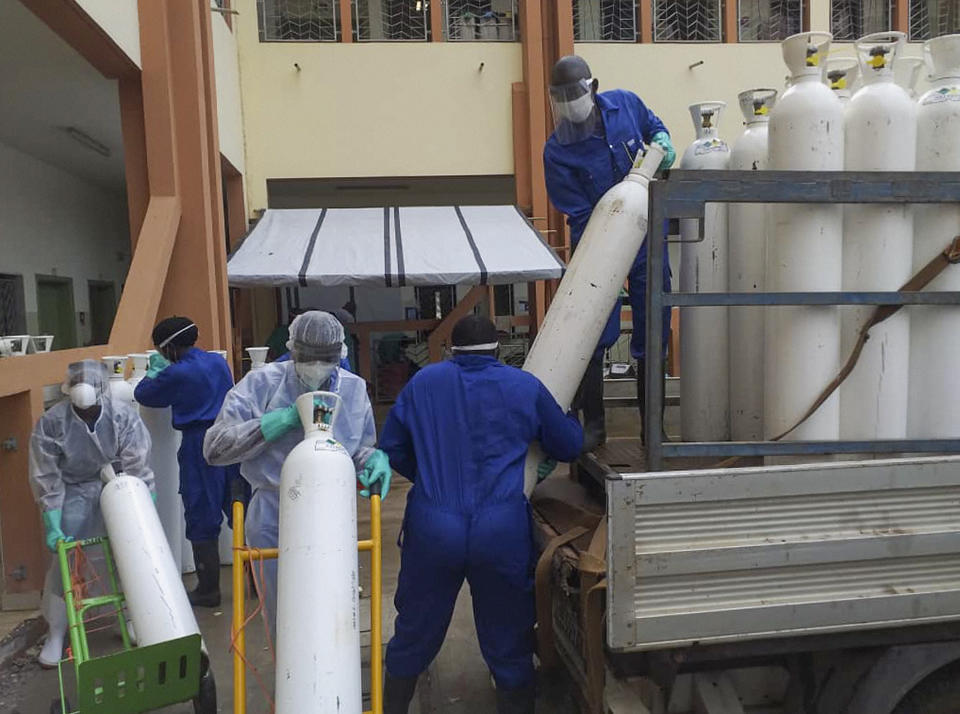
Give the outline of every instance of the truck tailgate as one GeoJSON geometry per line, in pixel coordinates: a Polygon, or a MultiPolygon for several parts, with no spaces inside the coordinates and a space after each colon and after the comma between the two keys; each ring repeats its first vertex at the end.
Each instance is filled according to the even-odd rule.
{"type": "Polygon", "coordinates": [[[607,481],[608,544],[607,637],[610,650],[626,652],[711,643],[890,627],[960,619],[960,456],[933,457],[728,469],[631,474],[607,481]]]}

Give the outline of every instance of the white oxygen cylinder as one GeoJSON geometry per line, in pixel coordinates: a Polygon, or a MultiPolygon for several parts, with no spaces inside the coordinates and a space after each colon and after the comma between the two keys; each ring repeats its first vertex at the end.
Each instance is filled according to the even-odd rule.
{"type": "Polygon", "coordinates": [[[859,80],[859,62],[857,58],[851,57],[834,57],[827,60],[825,64],[825,78],[827,86],[831,89],[845,107],[849,102],[853,94],[854,86],[859,80]]]}
{"type": "Polygon", "coordinates": [[[337,712],[341,714],[362,714],[360,631],[359,627],[356,471],[351,457],[333,437],[332,425],[342,404],[338,396],[327,392],[312,392],[300,396],[295,402],[305,431],[304,439],[289,453],[281,470],[279,494],[279,544],[277,606],[276,714],[302,714],[306,712],[337,712]]]}
{"type": "MultiPolygon", "coordinates": [[[[608,316],[646,235],[648,207],[648,187],[664,156],[663,148],[651,143],[645,154],[623,180],[605,193],[595,207],[524,364],[523,369],[537,376],[561,407],[568,410],[600,337],[608,316]]],[[[537,467],[544,457],[538,444],[533,444],[525,463],[524,491],[528,497],[536,484],[537,467]]]]}
{"type": "MultiPolygon", "coordinates": [[[[729,307],[729,375],[731,438],[735,441],[756,441],[763,439],[763,359],[764,307],[729,307]]],[[[735,203],[728,206],[728,288],[730,292],[762,292],[764,287],[766,226],[767,207],[763,204],[735,203]]],[[[775,103],[778,90],[762,88],[742,92],[738,96],[746,127],[732,147],[729,166],[731,170],[755,171],[767,169],[767,148],[769,113],[775,103]]]]}
{"type": "Polygon", "coordinates": [[[125,372],[128,359],[127,356],[108,356],[101,359],[109,373],[109,389],[112,399],[129,403],[134,403],[133,390],[127,382],[125,372]]]}
{"type": "MultiPolygon", "coordinates": [[[[900,31],[870,34],[854,43],[860,59],[863,85],[852,98],[845,112],[845,164],[847,171],[913,171],[916,163],[916,104],[894,80],[893,68],[905,37],[900,31]]],[[[906,437],[909,366],[909,310],[902,310],[873,328],[854,370],[840,387],[840,439],[901,439],[906,437]]],[[[843,257],[843,291],[896,291],[910,278],[913,254],[913,230],[912,207],[908,204],[850,204],[844,207],[843,257]]],[[[844,358],[852,352],[861,328],[875,310],[875,306],[847,306],[842,309],[841,351],[844,358]]]]}
{"type": "MultiPolygon", "coordinates": [[[[955,306],[911,306],[910,310],[911,330],[909,420],[908,434],[912,438],[957,438],[960,434],[960,370],[957,365],[957,357],[960,353],[960,310],[955,306]]],[[[916,167],[918,171],[960,171],[960,34],[932,38],[923,45],[932,88],[919,99],[916,167]]],[[[951,239],[960,234],[960,207],[956,204],[924,204],[915,206],[914,243],[912,268],[915,273],[928,264],[933,257],[944,250],[951,239]]],[[[950,265],[926,287],[924,291],[960,291],[960,266],[950,265]]]]}
{"type": "MultiPolygon", "coordinates": [[[[681,436],[686,441],[713,441],[726,440],[730,438],[728,344],[728,307],[683,307],[680,311],[681,436]]],[[[700,222],[695,219],[680,219],[681,248],[680,291],[696,293],[726,292],[728,283],[727,209],[726,203],[712,203],[705,206],[705,218],[701,236],[700,222]]],[[[689,105],[689,110],[694,123],[696,138],[683,154],[678,168],[688,170],[721,170],[729,167],[730,148],[718,135],[718,121],[726,102],[713,101],[689,105]]]]}
{"type": "Polygon", "coordinates": [[[246,349],[251,360],[251,370],[259,369],[265,366],[269,347],[248,347],[246,349]]]}
{"type": "Polygon", "coordinates": [[[105,484],[100,495],[100,503],[113,556],[123,587],[127,610],[136,630],[138,646],[148,646],[199,633],[199,629],[177,566],[147,486],[141,479],[122,474],[113,476],[113,468],[108,466],[104,468],[105,484]]]}
{"type": "MultiPolygon", "coordinates": [[[[766,439],[780,434],[798,421],[836,374],[840,357],[839,311],[834,307],[781,306],[765,308],[764,371],[764,430],[766,439]]],[[[807,32],[785,39],[782,44],[783,57],[794,78],[791,87],[780,97],[771,113],[768,140],[769,169],[774,170],[842,171],[844,157],[843,108],[840,101],[821,80],[821,63],[827,56],[832,36],[825,32],[807,32]]],[[[839,291],[841,284],[842,206],[829,204],[778,204],[770,209],[771,225],[767,242],[767,291],[839,291]]],[[[814,415],[786,438],[794,440],[836,440],[839,434],[839,399],[833,394],[814,415]]]]}
{"type": "MultiPolygon", "coordinates": [[[[233,561],[233,540],[232,529],[228,527],[226,519],[224,519],[221,526],[218,543],[219,558],[221,565],[231,565],[233,561]]],[[[210,354],[217,354],[227,361],[228,355],[227,351],[223,350],[210,350],[210,354]]]]}
{"type": "MultiPolygon", "coordinates": [[[[190,573],[195,571],[191,547],[186,539],[184,507],[179,492],[179,465],[177,455],[181,441],[181,433],[172,427],[172,414],[170,408],[157,409],[139,405],[140,415],[151,437],[151,447],[149,462],[155,477],[156,509],[176,563],[181,573],[190,573]]],[[[135,367],[133,388],[146,374],[145,362],[154,351],[148,353],[132,355],[135,367]],[[144,359],[143,373],[139,373],[138,364],[144,359]]]]}

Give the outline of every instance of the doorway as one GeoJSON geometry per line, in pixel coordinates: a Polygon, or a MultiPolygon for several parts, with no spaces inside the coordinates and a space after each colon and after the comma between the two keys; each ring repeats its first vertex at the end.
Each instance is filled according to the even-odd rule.
{"type": "Polygon", "coordinates": [[[24,296],[23,279],[21,275],[0,274],[0,335],[16,335],[25,334],[27,330],[24,296]]]}
{"type": "Polygon", "coordinates": [[[117,305],[115,287],[113,282],[89,280],[88,284],[89,288],[89,308],[91,331],[91,345],[102,345],[108,343],[115,317],[117,305]]]}
{"type": "Polygon", "coordinates": [[[68,349],[77,347],[77,335],[72,280],[68,278],[37,275],[37,297],[39,333],[54,335],[53,350],[68,349]]]}

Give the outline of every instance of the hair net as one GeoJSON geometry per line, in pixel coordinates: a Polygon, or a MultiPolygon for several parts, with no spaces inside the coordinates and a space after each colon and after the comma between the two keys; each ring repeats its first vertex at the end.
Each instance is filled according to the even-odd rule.
{"type": "Polygon", "coordinates": [[[495,350],[499,346],[497,330],[493,322],[487,318],[475,315],[469,315],[456,322],[451,335],[454,352],[478,352],[495,350]]]}
{"type": "Polygon", "coordinates": [[[194,345],[198,338],[198,331],[195,324],[189,318],[176,316],[167,318],[158,323],[151,334],[155,346],[160,349],[169,345],[180,347],[189,347],[194,345]]]}
{"type": "Polygon", "coordinates": [[[343,326],[332,314],[320,311],[308,311],[296,317],[289,327],[289,339],[287,346],[294,362],[311,362],[316,361],[339,362],[344,336],[343,326]]]}
{"type": "Polygon", "coordinates": [[[68,365],[66,378],[60,390],[65,394],[69,394],[70,388],[81,383],[89,384],[96,390],[97,401],[102,402],[108,390],[109,377],[107,367],[100,361],[89,359],[72,363],[68,365]]]}

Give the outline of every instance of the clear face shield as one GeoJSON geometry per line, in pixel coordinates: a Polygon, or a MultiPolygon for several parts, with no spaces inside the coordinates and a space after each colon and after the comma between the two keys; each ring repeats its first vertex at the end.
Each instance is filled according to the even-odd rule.
{"type": "Polygon", "coordinates": [[[553,85],[549,87],[550,101],[554,122],[556,137],[561,144],[566,145],[585,140],[595,134],[599,120],[592,89],[594,79],[587,78],[563,85],[553,85]]]}

